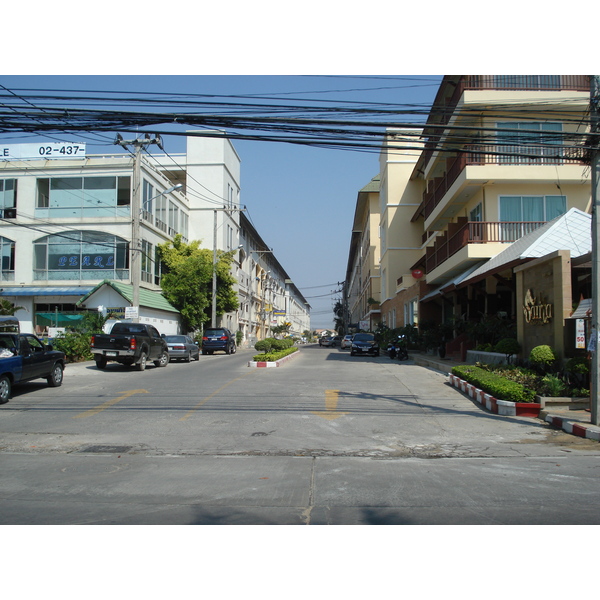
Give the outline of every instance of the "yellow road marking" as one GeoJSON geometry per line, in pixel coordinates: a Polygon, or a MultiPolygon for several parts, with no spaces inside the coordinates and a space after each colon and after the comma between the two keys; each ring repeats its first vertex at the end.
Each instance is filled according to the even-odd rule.
{"type": "Polygon", "coordinates": [[[85,418],[99,413],[116,404],[124,399],[136,394],[149,393],[147,390],[141,389],[136,390],[132,390],[122,393],[122,395],[118,397],[108,401],[94,408],[79,414],[72,418],[85,418]]]}
{"type": "Polygon", "coordinates": [[[226,383],[211,394],[206,397],[181,418],[180,417],[180,421],[185,421],[194,414],[194,412],[205,404],[212,398],[233,383],[247,376],[252,373],[252,371],[249,373],[247,373],[241,376],[226,383]]]}
{"type": "Polygon", "coordinates": [[[310,411],[314,414],[322,418],[329,420],[333,420],[345,415],[349,413],[343,412],[336,412],[338,402],[339,390],[325,390],[325,411],[310,411]]]}

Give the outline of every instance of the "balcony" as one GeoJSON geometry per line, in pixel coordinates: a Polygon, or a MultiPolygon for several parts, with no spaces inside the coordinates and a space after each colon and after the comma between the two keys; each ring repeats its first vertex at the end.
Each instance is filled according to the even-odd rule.
{"type": "Polygon", "coordinates": [[[430,273],[448,259],[469,244],[502,243],[511,243],[530,233],[545,224],[545,222],[479,222],[469,221],[465,218],[459,218],[457,223],[449,224],[447,232],[437,237],[433,247],[427,248],[426,253],[426,273],[430,273]]]}
{"type": "Polygon", "coordinates": [[[468,152],[464,151],[458,152],[456,157],[448,158],[446,162],[446,171],[443,176],[430,180],[423,195],[421,205],[413,217],[413,221],[422,213],[425,219],[429,217],[467,166],[499,165],[503,166],[544,165],[560,165],[570,163],[584,164],[588,157],[584,148],[572,148],[541,146],[480,145],[473,147],[473,150],[468,152]]]}

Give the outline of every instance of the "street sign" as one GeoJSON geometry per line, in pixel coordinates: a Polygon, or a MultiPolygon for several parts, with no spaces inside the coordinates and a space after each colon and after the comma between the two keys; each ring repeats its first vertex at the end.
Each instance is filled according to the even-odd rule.
{"type": "Polygon", "coordinates": [[[47,159],[60,159],[85,158],[86,154],[86,143],[49,142],[41,144],[37,143],[16,144],[8,145],[0,145],[0,159],[5,160],[28,160],[44,158],[47,159]]]}
{"type": "Polygon", "coordinates": [[[139,307],[135,306],[130,306],[132,307],[125,307],[125,318],[128,319],[132,319],[139,318],[139,307]]]}

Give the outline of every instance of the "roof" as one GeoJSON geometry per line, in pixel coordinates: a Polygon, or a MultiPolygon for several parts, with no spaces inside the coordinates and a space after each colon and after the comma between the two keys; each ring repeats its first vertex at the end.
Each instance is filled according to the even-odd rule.
{"type": "Polygon", "coordinates": [[[569,250],[572,257],[578,257],[590,253],[592,244],[591,231],[591,215],[573,207],[568,212],[545,224],[536,230],[514,242],[504,250],[489,260],[469,276],[469,281],[482,278],[484,276],[523,259],[540,258],[547,255],[556,250],[569,250]]]}
{"type": "Polygon", "coordinates": [[[380,174],[375,175],[369,183],[361,189],[359,193],[362,192],[368,193],[371,192],[380,192],[380,174]]]}
{"type": "MultiPolygon", "coordinates": [[[[178,313],[179,311],[172,306],[159,292],[148,290],[144,288],[140,288],[140,305],[149,308],[178,313]]],[[[133,304],[133,286],[130,284],[126,284],[109,280],[104,280],[95,287],[85,296],[79,300],[77,304],[82,304],[95,292],[105,285],[110,286],[129,302],[133,304]]]]}

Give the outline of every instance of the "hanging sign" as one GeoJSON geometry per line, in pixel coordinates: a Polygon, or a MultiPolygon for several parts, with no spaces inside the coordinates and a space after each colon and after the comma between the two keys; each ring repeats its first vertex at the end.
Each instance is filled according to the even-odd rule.
{"type": "Polygon", "coordinates": [[[421,269],[414,269],[412,272],[412,277],[416,279],[419,279],[423,277],[424,273],[421,269]]]}

